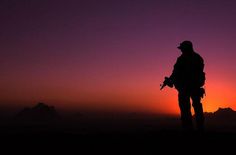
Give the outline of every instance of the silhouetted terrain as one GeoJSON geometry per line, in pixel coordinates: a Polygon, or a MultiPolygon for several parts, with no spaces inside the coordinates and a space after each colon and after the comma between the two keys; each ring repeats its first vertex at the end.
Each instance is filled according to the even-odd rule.
{"type": "Polygon", "coordinates": [[[207,127],[209,130],[225,132],[231,132],[236,133],[236,111],[235,111],[230,108],[219,108],[217,111],[208,113],[206,111],[205,115],[206,123],[207,127]]]}
{"type": "MultiPolygon", "coordinates": [[[[13,117],[2,123],[1,122],[0,130],[2,146],[8,146],[22,150],[25,146],[44,152],[49,150],[54,153],[64,151],[68,154],[75,152],[85,154],[158,154],[162,151],[166,153],[170,153],[174,151],[174,153],[189,154],[189,151],[183,148],[194,149],[190,152],[198,153],[220,151],[227,153],[233,148],[234,142],[230,142],[236,140],[236,125],[235,127],[236,112],[229,108],[219,108],[215,113],[205,113],[206,119],[206,132],[202,133],[194,132],[190,133],[186,133],[181,130],[179,117],[175,116],[168,116],[133,113],[99,113],[89,114],[77,113],[69,117],[65,117],[57,112],[56,108],[40,103],[35,106],[22,110],[13,117]]],[[[15,151],[13,148],[7,151],[15,151]]]]}
{"type": "Polygon", "coordinates": [[[231,121],[236,119],[236,111],[235,111],[230,108],[219,108],[217,111],[213,112],[205,112],[205,116],[210,119],[217,119],[227,121],[231,121]]]}
{"type": "Polygon", "coordinates": [[[38,104],[31,108],[27,107],[28,108],[25,108],[16,115],[15,118],[18,121],[27,122],[36,123],[43,122],[47,122],[54,121],[59,119],[59,114],[58,114],[53,106],[49,106],[43,103],[38,103],[38,104]]]}

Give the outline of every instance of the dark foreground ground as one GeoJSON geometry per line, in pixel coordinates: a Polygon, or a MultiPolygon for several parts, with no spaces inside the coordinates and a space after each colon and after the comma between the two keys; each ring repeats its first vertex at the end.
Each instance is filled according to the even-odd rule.
{"type": "Polygon", "coordinates": [[[66,154],[116,154],[167,154],[171,153],[180,154],[196,154],[211,153],[209,154],[220,153],[228,154],[235,151],[236,134],[226,133],[207,133],[200,135],[198,133],[186,134],[173,131],[160,131],[155,133],[146,133],[124,134],[99,134],[83,135],[73,134],[53,133],[49,133],[18,135],[3,136],[1,139],[2,145],[1,143],[2,150],[7,151],[7,154],[14,153],[25,153],[33,154],[37,153],[48,154],[54,153],[53,154],[61,153],[66,154]]]}
{"type": "Polygon", "coordinates": [[[110,123],[97,121],[90,123],[86,122],[74,123],[56,124],[47,125],[43,124],[37,125],[17,123],[1,125],[0,133],[1,151],[5,151],[5,154],[34,154],[38,153],[45,154],[95,154],[120,154],[124,155],[129,154],[133,155],[140,154],[202,154],[220,154],[232,154],[236,148],[236,131],[231,125],[230,130],[226,130],[225,128],[230,126],[220,126],[208,125],[205,133],[194,132],[190,133],[183,132],[180,128],[177,120],[170,119],[165,123],[155,123],[152,121],[148,122],[147,120],[139,121],[135,123],[135,121],[131,121],[120,123],[119,121],[113,122],[107,121],[110,123]]]}

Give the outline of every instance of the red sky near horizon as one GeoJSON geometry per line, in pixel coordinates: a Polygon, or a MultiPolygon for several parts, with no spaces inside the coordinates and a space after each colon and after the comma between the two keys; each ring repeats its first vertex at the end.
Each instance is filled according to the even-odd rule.
{"type": "Polygon", "coordinates": [[[204,111],[214,111],[221,107],[230,107],[236,110],[236,86],[235,82],[236,76],[236,22],[234,18],[236,11],[236,1],[211,0],[199,1],[179,0],[181,1],[167,0],[148,1],[142,0],[133,1],[129,0],[114,1],[106,0],[98,1],[94,0],[66,1],[59,0],[55,1],[49,0],[32,1],[28,0],[2,0],[0,4],[0,17],[1,21],[0,30],[0,72],[0,106],[7,106],[32,105],[40,101],[57,107],[68,108],[116,109],[132,111],[143,111],[160,113],[175,114],[179,113],[176,90],[167,88],[160,92],[160,85],[165,76],[170,76],[177,57],[181,54],[176,47],[184,40],[192,40],[195,50],[205,59],[206,85],[206,96],[203,100],[204,111]]]}

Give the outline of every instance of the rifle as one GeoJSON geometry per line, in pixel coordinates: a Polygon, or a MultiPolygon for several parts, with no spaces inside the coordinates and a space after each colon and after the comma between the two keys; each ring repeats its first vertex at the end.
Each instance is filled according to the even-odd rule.
{"type": "Polygon", "coordinates": [[[172,88],[173,87],[173,83],[171,81],[169,77],[165,77],[165,79],[161,85],[159,86],[161,86],[160,90],[161,90],[166,86],[168,86],[172,88]]]}

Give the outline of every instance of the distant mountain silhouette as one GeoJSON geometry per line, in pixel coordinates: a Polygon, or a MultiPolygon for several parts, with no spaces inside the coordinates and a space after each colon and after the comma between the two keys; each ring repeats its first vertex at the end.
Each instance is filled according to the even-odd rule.
{"type": "Polygon", "coordinates": [[[227,122],[228,121],[233,122],[231,121],[236,121],[236,111],[235,111],[232,109],[228,107],[229,108],[219,108],[217,111],[213,112],[205,112],[205,116],[207,120],[208,119],[214,120],[227,122]]]}
{"type": "Polygon", "coordinates": [[[31,108],[27,107],[20,111],[15,117],[15,119],[19,121],[34,122],[45,122],[54,121],[59,119],[59,115],[53,106],[49,106],[44,103],[38,103],[38,104],[31,108]]]}

